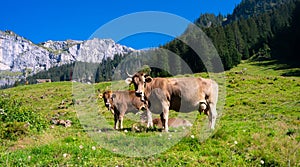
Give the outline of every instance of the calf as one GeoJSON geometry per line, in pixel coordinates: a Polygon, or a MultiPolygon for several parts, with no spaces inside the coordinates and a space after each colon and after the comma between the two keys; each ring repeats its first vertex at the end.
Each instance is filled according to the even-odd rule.
{"type": "Polygon", "coordinates": [[[149,110],[146,102],[141,101],[140,97],[137,97],[135,91],[105,91],[102,96],[104,100],[105,105],[114,115],[114,128],[117,129],[123,129],[123,118],[126,112],[131,112],[136,113],[142,109],[147,110],[147,127],[153,126],[151,113],[149,110]]]}

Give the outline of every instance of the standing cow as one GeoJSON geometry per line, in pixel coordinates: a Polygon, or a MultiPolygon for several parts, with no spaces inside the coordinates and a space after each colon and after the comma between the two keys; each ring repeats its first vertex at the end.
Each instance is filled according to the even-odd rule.
{"type": "Polygon", "coordinates": [[[136,113],[143,109],[147,109],[147,114],[148,122],[147,127],[153,126],[151,113],[148,108],[146,102],[141,101],[140,97],[137,97],[135,91],[105,91],[102,96],[104,100],[105,105],[114,115],[114,128],[117,129],[123,129],[123,119],[124,115],[128,112],[131,112],[136,113]]]}
{"type": "Polygon", "coordinates": [[[152,105],[161,105],[162,111],[160,115],[165,131],[168,131],[168,118],[170,109],[180,112],[190,112],[196,110],[200,112],[204,112],[208,116],[209,120],[209,128],[214,129],[217,116],[216,106],[218,98],[218,86],[216,82],[210,79],[187,77],[189,78],[152,78],[148,75],[142,72],[138,72],[133,75],[126,74],[130,77],[125,80],[129,84],[133,84],[135,88],[136,94],[140,95],[142,101],[148,101],[152,105]],[[156,99],[150,97],[155,94],[156,99]],[[160,101],[153,104],[153,100],[160,101]]]}

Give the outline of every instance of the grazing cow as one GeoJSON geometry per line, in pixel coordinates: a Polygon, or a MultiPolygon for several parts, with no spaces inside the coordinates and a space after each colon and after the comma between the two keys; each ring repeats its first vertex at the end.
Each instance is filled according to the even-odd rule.
{"type": "Polygon", "coordinates": [[[148,75],[142,72],[138,72],[133,75],[126,74],[130,77],[125,80],[129,84],[133,84],[137,95],[140,95],[142,101],[149,101],[149,105],[153,106],[158,105],[162,107],[160,114],[164,129],[168,132],[168,118],[170,109],[180,112],[190,112],[196,110],[200,112],[204,112],[208,116],[209,120],[209,128],[214,129],[217,116],[216,106],[218,98],[218,86],[216,82],[210,79],[187,77],[189,78],[152,78],[148,75]],[[152,94],[155,94],[155,98],[151,98],[152,94]],[[157,102],[153,103],[153,100],[157,102]]]}
{"type": "Polygon", "coordinates": [[[123,129],[123,118],[126,112],[131,112],[136,113],[143,109],[146,109],[147,111],[148,122],[147,127],[151,126],[152,127],[153,125],[151,112],[150,112],[146,103],[140,100],[140,97],[136,96],[135,91],[105,91],[102,96],[104,100],[105,105],[114,115],[114,128],[117,129],[123,129]]]}

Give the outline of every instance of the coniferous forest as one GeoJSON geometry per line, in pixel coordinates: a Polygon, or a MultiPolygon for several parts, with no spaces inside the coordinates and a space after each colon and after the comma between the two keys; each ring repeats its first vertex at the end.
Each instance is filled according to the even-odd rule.
{"type": "MultiPolygon", "coordinates": [[[[226,71],[239,64],[242,59],[245,60],[250,58],[254,60],[269,59],[277,59],[291,64],[300,58],[296,55],[296,50],[299,37],[299,22],[300,18],[299,11],[300,5],[299,0],[271,0],[267,1],[257,0],[244,0],[241,4],[237,6],[232,14],[225,17],[220,15],[216,16],[212,14],[203,14],[196,20],[196,24],[201,27],[206,34],[212,41],[218,52],[226,71]]],[[[177,48],[185,48],[184,44],[178,40],[174,40],[163,46],[163,47],[176,53],[186,60],[191,54],[190,48],[181,50],[177,48]]]]}
{"type": "MultiPolygon", "coordinates": [[[[202,14],[195,22],[210,39],[217,51],[220,57],[225,70],[228,70],[237,65],[243,60],[249,59],[255,61],[274,59],[298,67],[300,58],[297,54],[297,49],[299,45],[300,34],[299,30],[300,14],[300,0],[243,0],[240,4],[236,6],[232,14],[226,16],[210,14],[202,14]]],[[[138,64],[139,60],[147,59],[145,55],[151,54],[155,56],[148,60],[152,76],[168,76],[172,75],[167,71],[172,71],[173,75],[189,73],[185,70],[187,64],[193,73],[207,71],[202,61],[193,49],[190,47],[179,37],[155,49],[139,52],[139,59],[135,60],[138,64]],[[154,59],[160,63],[160,68],[151,67],[150,61],[154,59]],[[158,51],[159,49],[168,50],[168,52],[164,51],[158,51]],[[181,63],[182,59],[186,64],[181,63]],[[174,54],[179,55],[174,58],[174,54]]],[[[86,82],[99,82],[112,80],[112,76],[116,73],[116,68],[128,55],[115,55],[114,58],[104,59],[100,64],[95,64],[78,62],[74,64],[65,65],[48,70],[26,78],[30,83],[34,83],[37,78],[49,78],[53,81],[71,81],[75,66],[80,67],[74,70],[81,76],[78,80],[86,82]]],[[[187,29],[183,35],[185,40],[203,40],[201,36],[194,35],[192,30],[187,29]]],[[[127,65],[130,70],[130,64],[125,64],[127,65]]]]}

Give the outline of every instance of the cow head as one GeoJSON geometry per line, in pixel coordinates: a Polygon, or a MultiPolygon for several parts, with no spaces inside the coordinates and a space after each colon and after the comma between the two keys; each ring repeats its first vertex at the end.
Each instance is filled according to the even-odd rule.
{"type": "Polygon", "coordinates": [[[108,110],[112,112],[113,115],[114,113],[114,108],[113,99],[117,96],[111,91],[105,91],[102,96],[102,97],[104,100],[105,105],[108,109],[108,110]]]}
{"type": "Polygon", "coordinates": [[[129,75],[128,73],[126,74],[130,77],[125,80],[127,84],[133,84],[136,92],[137,97],[138,96],[140,96],[142,101],[145,101],[145,96],[144,98],[145,94],[144,96],[145,93],[146,83],[150,83],[152,80],[151,76],[141,72],[139,72],[133,75],[129,75]]]}

